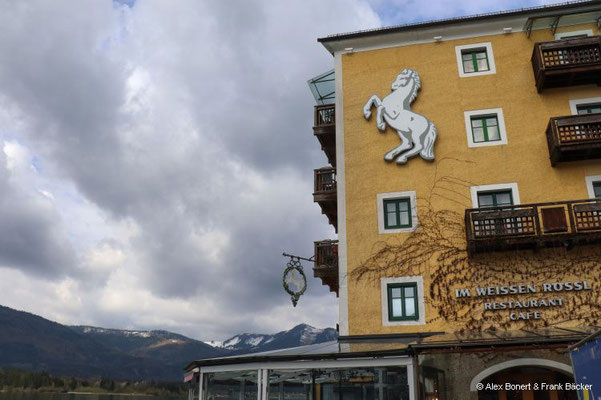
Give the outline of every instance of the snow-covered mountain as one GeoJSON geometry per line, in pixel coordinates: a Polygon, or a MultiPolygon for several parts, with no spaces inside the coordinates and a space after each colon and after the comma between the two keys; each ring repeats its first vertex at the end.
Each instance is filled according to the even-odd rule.
{"type": "Polygon", "coordinates": [[[204,343],[175,333],[159,330],[124,330],[87,326],[65,326],[29,313],[0,306],[0,368],[10,368],[37,371],[41,370],[58,375],[83,377],[98,376],[115,379],[151,379],[167,381],[181,381],[182,368],[191,361],[209,358],[285,348],[333,340],[337,337],[335,329],[319,329],[303,324],[274,335],[250,334],[237,335],[221,343],[215,342],[204,343]]]}
{"type": "Polygon", "coordinates": [[[236,352],[236,354],[266,351],[312,344],[334,340],[338,337],[336,330],[332,328],[318,329],[306,324],[300,324],[289,330],[280,332],[272,335],[268,334],[264,334],[244,333],[236,335],[222,342],[205,342],[213,346],[236,352]]]}

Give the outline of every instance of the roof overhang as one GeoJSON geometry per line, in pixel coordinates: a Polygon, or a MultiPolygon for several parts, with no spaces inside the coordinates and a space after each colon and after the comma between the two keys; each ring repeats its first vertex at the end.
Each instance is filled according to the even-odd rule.
{"type": "Polygon", "coordinates": [[[317,39],[331,54],[342,52],[349,53],[376,49],[466,38],[518,32],[525,32],[541,29],[555,29],[559,26],[567,26],[591,22],[601,23],[601,0],[589,0],[564,3],[557,5],[541,6],[516,10],[424,22],[327,36],[317,39]],[[529,28],[529,21],[532,21],[529,28]]]}

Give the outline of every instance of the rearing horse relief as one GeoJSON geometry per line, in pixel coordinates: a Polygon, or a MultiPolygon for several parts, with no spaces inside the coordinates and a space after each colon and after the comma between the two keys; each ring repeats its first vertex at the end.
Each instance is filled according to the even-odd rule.
{"type": "Polygon", "coordinates": [[[370,119],[372,106],[376,105],[376,122],[379,130],[385,133],[386,123],[396,130],[401,141],[401,145],[387,152],[383,158],[387,161],[391,162],[396,159],[396,164],[405,164],[409,158],[419,154],[424,160],[434,160],[433,148],[437,135],[435,125],[426,117],[411,111],[410,105],[417,98],[417,93],[421,86],[421,81],[417,72],[410,69],[403,69],[391,86],[392,93],[380,100],[375,94],[368,100],[363,109],[363,113],[366,119],[370,119]]]}

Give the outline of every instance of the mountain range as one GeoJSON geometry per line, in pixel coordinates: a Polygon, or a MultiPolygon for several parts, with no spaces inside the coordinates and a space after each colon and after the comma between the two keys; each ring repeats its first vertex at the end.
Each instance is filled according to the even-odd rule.
{"type": "Polygon", "coordinates": [[[89,326],[65,326],[30,313],[0,306],[0,368],[12,368],[33,371],[44,371],[58,375],[84,377],[97,376],[116,379],[131,380],[149,379],[179,381],[182,377],[182,368],[192,360],[279,349],[336,340],[337,334],[333,328],[320,329],[304,324],[272,335],[248,333],[236,335],[222,342],[202,342],[171,332],[159,330],[148,331],[108,329],[89,326]]]}

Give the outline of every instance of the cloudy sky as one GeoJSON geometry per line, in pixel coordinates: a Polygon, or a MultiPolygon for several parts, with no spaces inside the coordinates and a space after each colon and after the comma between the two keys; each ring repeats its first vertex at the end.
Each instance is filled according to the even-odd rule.
{"type": "Polygon", "coordinates": [[[166,329],[204,340],[221,340],[240,332],[272,333],[305,322],[318,327],[336,326],[337,300],[308,270],[309,288],[294,310],[280,283],[285,263],[282,250],[310,257],[314,240],[336,237],[317,205],[312,202],[313,169],[328,164],[311,130],[313,100],[305,81],[333,67],[332,57],[315,39],[329,34],[432,19],[540,5],[547,1],[449,0],[177,0],[54,0],[0,1],[0,304],[69,324],[84,324],[123,329],[166,329]]]}

